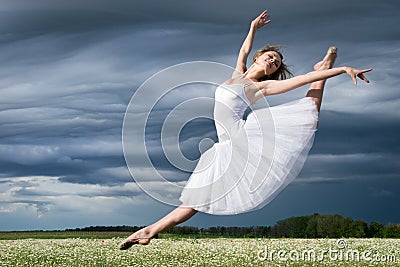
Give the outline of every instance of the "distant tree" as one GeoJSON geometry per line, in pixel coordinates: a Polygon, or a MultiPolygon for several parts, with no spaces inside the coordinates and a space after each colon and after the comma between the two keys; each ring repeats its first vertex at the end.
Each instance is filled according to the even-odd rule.
{"type": "MultiPolygon", "coordinates": [[[[389,224],[386,226],[376,222],[367,223],[361,220],[354,221],[350,218],[339,215],[322,215],[315,213],[312,215],[292,217],[282,220],[277,221],[274,226],[254,226],[246,227],[228,226],[215,226],[207,228],[199,228],[191,226],[175,226],[163,232],[178,235],[186,235],[190,234],[203,235],[243,237],[279,237],[302,238],[327,238],[355,237],[360,238],[371,237],[400,238],[400,224],[389,224]]],[[[64,231],[112,231],[135,232],[144,226],[124,226],[91,226],[83,228],[67,229],[64,231]]]]}
{"type": "Polygon", "coordinates": [[[330,220],[328,226],[329,237],[332,238],[339,238],[343,236],[343,232],[344,219],[342,216],[338,215],[332,215],[331,217],[330,215],[330,220]]]}
{"type": "Polygon", "coordinates": [[[353,220],[351,218],[347,217],[343,219],[341,227],[342,228],[341,237],[352,237],[352,230],[353,220]]]}
{"type": "Polygon", "coordinates": [[[385,229],[384,225],[377,222],[371,222],[368,227],[367,237],[372,238],[379,238],[383,237],[384,227],[385,229]]]}
{"type": "Polygon", "coordinates": [[[306,231],[307,223],[309,219],[309,216],[299,216],[297,217],[293,217],[289,220],[290,224],[289,223],[290,229],[290,236],[294,237],[295,238],[304,238],[306,235],[306,231]]]}
{"type": "Polygon", "coordinates": [[[288,237],[289,235],[289,224],[288,219],[284,219],[286,220],[281,220],[276,223],[273,227],[272,229],[272,233],[274,237],[288,237]]]}
{"type": "Polygon", "coordinates": [[[271,235],[271,226],[259,226],[255,227],[255,230],[256,236],[261,237],[270,237],[271,235]]]}
{"type": "Polygon", "coordinates": [[[359,238],[363,238],[367,236],[368,228],[368,227],[367,223],[361,220],[358,220],[353,222],[353,232],[351,236],[354,237],[359,238]]]}
{"type": "Polygon", "coordinates": [[[218,228],[216,227],[209,227],[208,230],[209,233],[214,235],[218,234],[218,228]]]}
{"type": "Polygon", "coordinates": [[[329,237],[330,225],[330,220],[329,216],[323,215],[318,215],[317,218],[317,235],[316,237],[320,238],[329,237]]]}
{"type": "Polygon", "coordinates": [[[383,237],[388,238],[400,238],[400,224],[388,224],[383,230],[383,237]]]}
{"type": "Polygon", "coordinates": [[[317,237],[317,218],[319,215],[320,214],[315,214],[311,216],[310,217],[307,223],[305,231],[305,237],[308,238],[313,238],[317,237]]]}

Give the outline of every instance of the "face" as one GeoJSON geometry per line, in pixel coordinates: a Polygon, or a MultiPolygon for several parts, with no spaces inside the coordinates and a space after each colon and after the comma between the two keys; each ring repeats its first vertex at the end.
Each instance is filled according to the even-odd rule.
{"type": "Polygon", "coordinates": [[[256,59],[255,63],[263,67],[265,74],[265,75],[269,75],[275,72],[281,65],[281,59],[280,54],[274,51],[267,51],[261,55],[256,59]]]}

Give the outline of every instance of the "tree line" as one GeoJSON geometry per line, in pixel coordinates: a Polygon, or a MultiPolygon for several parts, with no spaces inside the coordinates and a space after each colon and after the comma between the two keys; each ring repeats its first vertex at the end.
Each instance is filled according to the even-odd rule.
{"type": "MultiPolygon", "coordinates": [[[[358,238],[400,238],[400,224],[390,224],[384,225],[380,223],[376,222],[367,223],[362,220],[353,220],[350,218],[339,215],[321,215],[317,213],[311,215],[293,217],[278,221],[272,226],[251,226],[247,227],[225,226],[221,226],[205,228],[200,228],[192,226],[176,226],[165,231],[163,233],[178,235],[213,236],[236,237],[258,237],[277,238],[281,237],[294,238],[347,238],[351,237],[358,238]]],[[[70,229],[66,229],[66,231],[113,231],[134,232],[142,228],[142,226],[90,226],[90,227],[70,229]]]]}
{"type": "Polygon", "coordinates": [[[387,224],[386,226],[380,223],[376,222],[367,223],[362,220],[353,220],[350,218],[339,215],[321,215],[316,213],[316,214],[305,216],[292,217],[277,222],[271,229],[271,237],[280,237],[282,236],[296,238],[325,238],[323,237],[332,238],[350,237],[359,238],[400,238],[400,224],[387,224]]]}

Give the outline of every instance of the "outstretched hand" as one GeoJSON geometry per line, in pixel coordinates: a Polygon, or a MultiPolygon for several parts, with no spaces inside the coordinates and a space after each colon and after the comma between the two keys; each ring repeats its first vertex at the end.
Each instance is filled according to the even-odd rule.
{"type": "Polygon", "coordinates": [[[371,68],[360,70],[353,68],[349,67],[347,68],[346,69],[346,73],[351,77],[354,82],[355,85],[357,85],[357,77],[366,82],[367,83],[369,83],[369,80],[365,77],[364,73],[372,71],[372,68],[371,68]]]}
{"type": "Polygon", "coordinates": [[[271,22],[269,15],[267,10],[264,10],[259,16],[252,21],[251,25],[257,28],[255,29],[258,29],[262,27],[271,22]]]}

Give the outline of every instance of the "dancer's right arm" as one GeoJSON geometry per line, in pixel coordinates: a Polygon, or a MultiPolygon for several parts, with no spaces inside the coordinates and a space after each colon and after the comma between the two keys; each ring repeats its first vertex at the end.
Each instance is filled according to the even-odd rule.
{"type": "Polygon", "coordinates": [[[238,73],[242,74],[247,71],[247,67],[246,65],[248,56],[250,53],[252,49],[253,42],[256,31],[258,29],[264,26],[269,23],[270,23],[269,15],[267,10],[265,10],[256,18],[251,22],[250,28],[248,33],[243,43],[239,52],[235,69],[236,70],[232,76],[233,77],[237,75],[238,73]]]}

